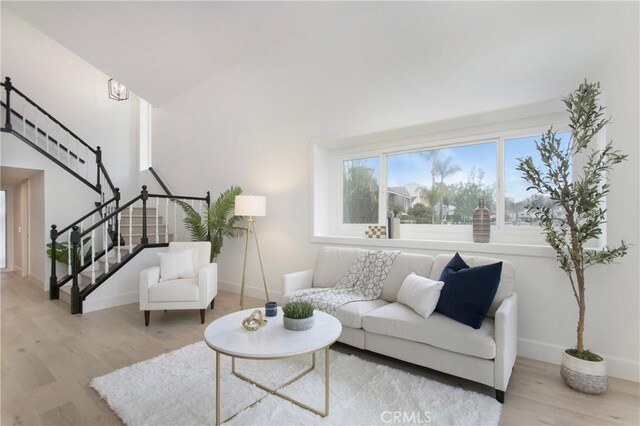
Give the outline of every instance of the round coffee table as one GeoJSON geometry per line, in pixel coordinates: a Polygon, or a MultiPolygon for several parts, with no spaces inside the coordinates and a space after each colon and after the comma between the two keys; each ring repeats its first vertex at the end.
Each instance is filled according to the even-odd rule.
{"type": "Polygon", "coordinates": [[[214,321],[206,329],[204,335],[206,344],[216,352],[216,425],[220,425],[221,401],[220,396],[220,366],[221,354],[232,357],[232,373],[239,378],[255,385],[271,394],[276,395],[316,414],[326,417],[329,412],[329,379],[330,363],[329,348],[340,336],[342,329],[340,322],[334,317],[318,310],[314,311],[314,324],[311,329],[303,331],[291,331],[284,328],[282,308],[278,308],[278,315],[274,317],[266,317],[268,323],[257,331],[248,331],[242,325],[242,320],[250,315],[254,309],[249,309],[229,314],[214,321]],[[268,387],[249,378],[236,371],[235,358],[255,360],[268,360],[292,358],[308,354],[312,354],[312,365],[292,379],[276,388],[268,387]],[[325,401],[324,412],[297,401],[279,391],[283,388],[298,380],[315,368],[315,352],[324,349],[325,354],[325,401]]]}

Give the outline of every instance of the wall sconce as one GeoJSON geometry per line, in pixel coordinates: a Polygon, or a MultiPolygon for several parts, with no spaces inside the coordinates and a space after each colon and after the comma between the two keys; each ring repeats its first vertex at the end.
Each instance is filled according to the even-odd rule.
{"type": "Polygon", "coordinates": [[[129,96],[129,90],[122,84],[113,79],[108,79],[108,86],[109,98],[118,101],[128,100],[129,96]]]}

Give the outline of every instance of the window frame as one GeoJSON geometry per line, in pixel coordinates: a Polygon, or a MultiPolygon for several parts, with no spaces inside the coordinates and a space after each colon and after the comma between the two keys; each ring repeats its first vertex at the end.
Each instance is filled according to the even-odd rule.
{"type": "Polygon", "coordinates": [[[138,140],[139,150],[139,171],[145,171],[152,167],[153,162],[152,153],[152,137],[153,105],[141,98],[139,98],[139,136],[138,140]]]}
{"type": "MultiPolygon", "coordinates": [[[[337,212],[333,219],[336,225],[332,227],[338,237],[358,237],[364,239],[364,231],[368,225],[387,224],[387,173],[388,157],[392,155],[459,147],[488,143],[495,143],[496,153],[496,208],[495,212],[496,223],[491,225],[492,242],[507,244],[544,244],[544,239],[538,226],[513,226],[505,222],[505,185],[504,180],[505,140],[529,137],[538,137],[549,129],[549,124],[514,128],[467,135],[459,137],[445,137],[428,139],[419,137],[408,141],[397,140],[384,146],[370,147],[364,146],[359,148],[353,146],[335,150],[334,161],[339,174],[337,191],[333,194],[336,198],[337,212]],[[343,206],[343,161],[371,158],[378,157],[379,165],[379,187],[378,224],[347,224],[342,222],[343,206]]],[[[398,240],[426,240],[472,242],[471,224],[400,224],[401,236],[398,240]]],[[[570,132],[568,120],[554,121],[552,125],[557,132],[570,132]]]]}

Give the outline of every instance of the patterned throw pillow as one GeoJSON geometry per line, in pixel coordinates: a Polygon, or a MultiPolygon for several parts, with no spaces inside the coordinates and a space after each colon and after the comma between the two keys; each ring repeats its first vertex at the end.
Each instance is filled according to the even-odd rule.
{"type": "Polygon", "coordinates": [[[480,328],[498,289],[502,268],[502,262],[470,268],[457,252],[444,269],[439,279],[444,283],[436,309],[439,312],[453,319],[476,329],[480,328]]]}

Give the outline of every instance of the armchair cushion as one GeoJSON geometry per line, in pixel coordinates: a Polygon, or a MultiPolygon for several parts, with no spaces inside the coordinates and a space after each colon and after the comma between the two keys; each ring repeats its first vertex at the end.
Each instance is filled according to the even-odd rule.
{"type": "Polygon", "coordinates": [[[199,300],[199,289],[197,280],[191,278],[186,279],[178,279],[162,281],[149,286],[148,291],[148,300],[153,303],[162,302],[190,302],[199,300]]]}
{"type": "Polygon", "coordinates": [[[188,249],[186,250],[176,250],[167,252],[159,253],[158,254],[160,258],[160,281],[174,280],[181,278],[193,278],[194,274],[193,259],[193,250],[188,249]]]}

